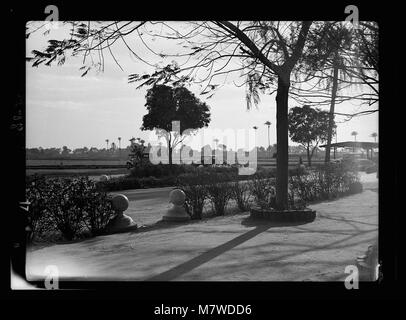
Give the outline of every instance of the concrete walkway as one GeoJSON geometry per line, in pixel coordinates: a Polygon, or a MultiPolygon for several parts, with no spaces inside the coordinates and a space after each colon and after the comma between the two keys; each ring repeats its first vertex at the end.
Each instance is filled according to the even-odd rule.
{"type": "Polygon", "coordinates": [[[57,265],[61,278],[73,280],[149,280],[236,281],[341,281],[347,276],[344,272],[346,265],[355,264],[356,257],[365,253],[369,245],[375,242],[378,236],[378,199],[376,174],[361,177],[366,188],[363,193],[350,196],[334,201],[317,204],[310,206],[317,211],[317,218],[313,223],[300,225],[284,225],[252,223],[248,219],[248,213],[244,213],[184,224],[167,224],[158,229],[98,237],[79,242],[54,245],[46,248],[30,250],[27,255],[27,275],[30,280],[43,279],[46,265],[57,265]]]}

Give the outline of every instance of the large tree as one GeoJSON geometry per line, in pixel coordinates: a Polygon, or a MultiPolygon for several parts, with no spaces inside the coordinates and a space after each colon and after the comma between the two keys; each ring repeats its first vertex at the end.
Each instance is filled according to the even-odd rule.
{"type": "Polygon", "coordinates": [[[306,46],[306,41],[309,33],[318,34],[319,24],[313,24],[309,21],[278,22],[266,21],[239,21],[235,22],[223,21],[208,21],[185,24],[160,22],[143,22],[107,22],[100,24],[94,23],[72,22],[72,34],[64,40],[53,40],[45,51],[34,50],[33,65],[42,64],[61,63],[65,61],[67,51],[72,50],[72,54],[83,56],[83,76],[93,67],[104,68],[105,52],[113,57],[115,62],[120,65],[113,52],[113,44],[118,41],[124,43],[133,57],[153,66],[146,58],[141,56],[128,40],[131,36],[138,39],[140,46],[144,46],[151,54],[163,59],[170,58],[187,60],[181,64],[171,63],[165,66],[162,62],[155,72],[141,75],[137,74],[130,75],[129,82],[141,81],[141,85],[151,86],[155,84],[180,84],[186,82],[205,85],[202,92],[207,98],[222,85],[222,78],[238,72],[240,79],[245,79],[241,85],[247,85],[247,105],[251,107],[251,102],[258,103],[260,92],[270,94],[276,92],[277,118],[277,164],[276,201],[278,209],[287,209],[288,205],[288,102],[292,76],[302,71],[304,62],[301,58],[306,46]],[[159,38],[176,41],[183,53],[164,53],[154,48],[148,38],[153,41],[159,38]],[[167,33],[158,30],[167,29],[167,33]]]}
{"type": "Polygon", "coordinates": [[[184,140],[186,136],[191,134],[196,130],[200,128],[207,127],[210,121],[210,112],[209,107],[206,103],[202,102],[189,90],[182,86],[171,87],[171,86],[157,84],[150,88],[147,92],[145,105],[148,112],[143,118],[142,130],[155,130],[159,136],[165,138],[167,143],[169,162],[172,166],[172,157],[173,149],[184,140]],[[179,131],[172,131],[172,121],[179,121],[180,126],[179,131]]]}
{"type": "MultiPolygon", "coordinates": [[[[308,165],[311,166],[311,159],[320,142],[327,140],[329,128],[329,112],[324,111],[317,108],[312,108],[306,104],[305,106],[292,108],[289,113],[289,134],[292,141],[299,143],[306,148],[308,161],[308,165]]],[[[335,124],[333,122],[333,129],[335,128],[335,124]]]]}
{"type": "Polygon", "coordinates": [[[353,117],[370,114],[378,111],[378,109],[366,109],[352,114],[336,112],[335,106],[345,101],[352,100],[361,104],[374,105],[378,100],[377,81],[377,72],[378,50],[376,38],[366,40],[364,34],[367,27],[374,26],[374,23],[361,24],[361,28],[354,28],[351,23],[339,22],[326,22],[321,24],[318,34],[311,34],[308,40],[309,44],[307,50],[302,58],[307,61],[305,76],[307,87],[295,86],[296,101],[302,104],[330,105],[329,128],[326,146],[325,162],[330,162],[330,148],[335,115],[346,116],[345,121],[350,121],[353,117]]]}

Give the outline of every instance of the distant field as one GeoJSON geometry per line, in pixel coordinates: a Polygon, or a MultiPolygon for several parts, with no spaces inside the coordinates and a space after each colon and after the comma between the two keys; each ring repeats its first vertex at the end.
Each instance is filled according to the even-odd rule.
{"type": "Polygon", "coordinates": [[[30,175],[37,174],[54,177],[83,176],[89,176],[94,178],[104,174],[115,176],[121,175],[129,173],[126,167],[126,160],[98,160],[76,159],[50,159],[42,160],[30,159],[26,161],[26,175],[30,175]]]}
{"type": "Polygon", "coordinates": [[[33,167],[56,166],[62,166],[66,167],[71,166],[126,166],[126,160],[97,160],[75,159],[62,160],[56,159],[50,159],[42,160],[44,159],[39,160],[35,159],[26,159],[26,167],[33,167]]]}
{"type": "Polygon", "coordinates": [[[107,168],[103,169],[26,169],[26,176],[36,174],[43,175],[49,177],[70,177],[89,176],[89,178],[96,180],[102,175],[106,174],[112,177],[125,175],[130,172],[126,169],[114,169],[107,168]]]}
{"type": "MultiPolygon", "coordinates": [[[[91,176],[92,178],[96,178],[104,174],[115,176],[123,175],[129,173],[129,171],[126,167],[126,160],[99,160],[77,159],[48,159],[44,160],[30,159],[26,161],[26,175],[38,174],[48,176],[57,177],[80,176],[91,176]]],[[[257,166],[267,168],[276,168],[276,159],[274,158],[259,156],[257,160],[257,166]]],[[[299,157],[293,156],[289,158],[289,167],[292,168],[297,166],[299,161],[299,157]]],[[[321,164],[325,160],[317,159],[313,159],[312,162],[315,165],[321,164]]],[[[302,157],[303,162],[306,166],[307,162],[306,157],[302,157]]]]}

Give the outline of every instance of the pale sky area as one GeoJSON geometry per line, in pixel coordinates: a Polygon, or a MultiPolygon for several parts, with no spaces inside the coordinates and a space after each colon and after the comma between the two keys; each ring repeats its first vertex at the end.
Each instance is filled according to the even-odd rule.
{"type": "MultiPolygon", "coordinates": [[[[80,76],[83,71],[78,69],[82,66],[80,58],[68,56],[65,64],[61,66],[54,65],[50,67],[45,66],[31,67],[31,63],[27,61],[26,72],[26,144],[27,148],[38,147],[48,148],[67,146],[72,149],[86,146],[101,148],[106,147],[106,139],[119,145],[117,137],[122,137],[121,147],[126,147],[131,137],[140,137],[148,141],[149,132],[140,130],[143,115],[146,114],[145,101],[146,88],[135,89],[136,85],[127,83],[128,74],[150,72],[152,68],[134,59],[123,45],[117,45],[113,50],[124,71],[115,64],[112,58],[105,54],[105,71],[100,73],[90,72],[84,77],[80,76]]],[[[262,95],[258,108],[247,111],[245,96],[245,87],[238,88],[231,81],[223,86],[211,99],[205,100],[204,96],[199,96],[198,87],[190,89],[211,107],[211,120],[209,128],[222,130],[231,129],[247,129],[257,126],[257,145],[266,147],[268,143],[267,128],[263,123],[267,120],[271,121],[270,140],[271,144],[276,143],[276,106],[275,95],[262,95]]],[[[350,121],[338,124],[338,141],[353,141],[352,131],[358,131],[357,141],[375,141],[370,136],[372,132],[378,132],[378,112],[370,115],[354,118],[350,121]]],[[[26,43],[27,56],[31,56],[31,49],[44,49],[48,39],[59,39],[67,34],[63,28],[51,31],[50,36],[44,36],[41,31],[31,35],[26,43]]],[[[337,112],[350,113],[366,110],[364,106],[360,107],[359,102],[354,101],[341,104],[335,107],[337,112]]],[[[162,43],[157,45],[162,51],[173,49],[162,43]]],[[[148,58],[148,52],[141,48],[139,52],[148,58]]],[[[299,106],[293,99],[288,107],[299,106]]],[[[336,117],[337,122],[342,121],[344,117],[336,117]]]]}

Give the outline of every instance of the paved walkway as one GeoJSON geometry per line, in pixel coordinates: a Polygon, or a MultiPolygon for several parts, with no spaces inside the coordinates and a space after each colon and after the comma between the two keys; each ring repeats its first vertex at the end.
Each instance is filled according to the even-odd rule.
{"type": "Polygon", "coordinates": [[[73,280],[170,280],[181,281],[185,280],[200,281],[204,280],[247,281],[342,281],[346,276],[343,271],[347,265],[354,264],[357,256],[364,254],[368,246],[376,241],[378,234],[378,199],[376,174],[361,177],[366,188],[363,193],[310,206],[317,211],[317,218],[313,223],[298,225],[254,224],[248,220],[248,213],[244,213],[184,224],[170,224],[156,230],[143,231],[98,237],[79,242],[67,244],[60,244],[28,252],[27,257],[27,273],[29,279],[43,279],[46,265],[57,265],[61,278],[73,280]]]}

